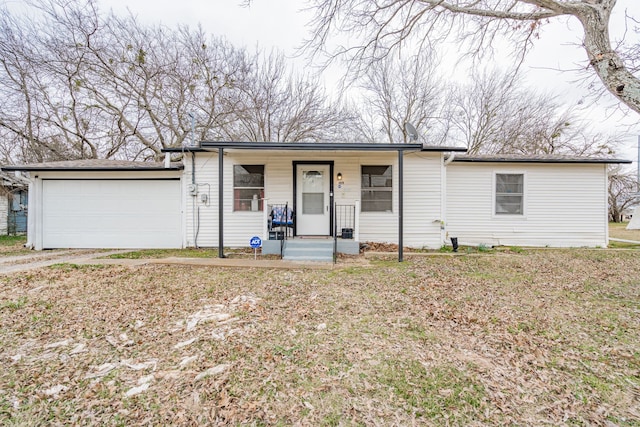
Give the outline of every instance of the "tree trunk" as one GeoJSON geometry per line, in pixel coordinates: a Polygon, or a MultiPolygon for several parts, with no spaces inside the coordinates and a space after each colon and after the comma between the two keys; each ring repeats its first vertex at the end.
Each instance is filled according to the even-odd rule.
{"type": "Polygon", "coordinates": [[[621,58],[612,48],[608,31],[611,11],[615,4],[615,1],[606,1],[600,4],[586,4],[582,3],[576,6],[575,15],[582,23],[584,30],[584,47],[587,53],[591,66],[604,84],[608,91],[636,112],[640,113],[640,80],[636,77],[625,67],[621,58]]]}

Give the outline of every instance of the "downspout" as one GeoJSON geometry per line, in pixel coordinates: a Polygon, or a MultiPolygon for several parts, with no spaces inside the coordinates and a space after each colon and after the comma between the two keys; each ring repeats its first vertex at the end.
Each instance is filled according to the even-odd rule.
{"type": "Polygon", "coordinates": [[[191,152],[192,168],[191,174],[192,180],[192,185],[195,185],[196,182],[195,177],[195,154],[192,150],[191,152]]]}
{"type": "Polygon", "coordinates": [[[197,250],[198,246],[197,239],[198,239],[200,224],[200,207],[197,203],[197,188],[195,174],[196,163],[195,160],[195,153],[191,150],[191,159],[192,163],[191,172],[191,184],[192,192],[191,190],[192,202],[192,220],[193,230],[194,246],[197,250]]]}
{"type": "MultiPolygon", "coordinates": [[[[609,247],[609,197],[608,199],[609,191],[609,169],[606,165],[602,165],[604,173],[604,209],[604,225],[605,237],[604,246],[605,248],[609,247]]],[[[635,212],[634,210],[634,216],[637,210],[640,214],[637,207],[635,212]]]]}
{"type": "Polygon", "coordinates": [[[37,214],[36,205],[40,209],[40,205],[35,203],[36,195],[36,182],[30,173],[29,177],[30,181],[28,187],[28,195],[27,193],[28,200],[27,204],[28,208],[33,210],[31,214],[27,213],[27,241],[25,247],[29,249],[34,249],[36,240],[36,233],[40,233],[42,232],[40,228],[36,228],[36,222],[35,218],[37,214]]]}
{"type": "MultiPolygon", "coordinates": [[[[200,207],[197,203],[197,198],[196,171],[195,152],[191,150],[191,189],[190,193],[192,197],[192,221],[194,246],[197,250],[198,246],[197,241],[199,233],[200,223],[200,207]]],[[[195,148],[195,114],[191,111],[189,115],[191,123],[191,147],[195,148]]]]}
{"type": "MultiPolygon", "coordinates": [[[[455,152],[451,152],[448,158],[444,160],[443,165],[443,181],[441,189],[441,194],[445,197],[442,197],[441,202],[442,205],[441,210],[445,214],[441,216],[441,229],[444,230],[444,237],[441,231],[441,241],[446,242],[446,236],[448,236],[447,223],[447,218],[446,203],[447,199],[446,194],[446,181],[447,177],[446,166],[450,164],[455,158],[455,152]]],[[[454,253],[458,251],[458,237],[452,237],[451,240],[454,253]]]]}
{"type": "Polygon", "coordinates": [[[444,162],[443,164],[445,167],[453,161],[455,157],[455,152],[451,152],[449,156],[444,162]]]}
{"type": "Polygon", "coordinates": [[[218,157],[219,155],[218,164],[218,204],[219,208],[218,215],[218,233],[219,237],[218,250],[218,258],[225,258],[223,247],[224,244],[223,239],[223,187],[223,168],[224,164],[223,159],[224,151],[221,146],[218,150],[218,157]]]}
{"type": "Polygon", "coordinates": [[[403,183],[403,150],[398,150],[398,188],[399,186],[398,195],[398,201],[399,205],[398,210],[398,246],[399,244],[398,253],[398,262],[403,262],[403,190],[404,192],[403,183]]]}

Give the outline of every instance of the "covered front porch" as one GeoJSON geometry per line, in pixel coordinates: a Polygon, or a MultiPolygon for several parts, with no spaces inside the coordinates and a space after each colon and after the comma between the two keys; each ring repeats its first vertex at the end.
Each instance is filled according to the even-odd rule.
{"type": "Polygon", "coordinates": [[[465,150],[451,147],[426,147],[420,144],[255,143],[251,142],[202,142],[200,146],[180,149],[184,153],[185,171],[185,246],[218,246],[220,257],[224,257],[224,247],[248,246],[251,236],[262,237],[264,253],[285,253],[285,248],[313,241],[333,241],[334,252],[358,253],[360,242],[369,241],[395,243],[399,245],[399,262],[403,259],[403,245],[419,247],[439,247],[442,240],[442,223],[443,152],[465,150]],[[409,200],[405,200],[405,194],[410,194],[409,200]]]}
{"type": "Polygon", "coordinates": [[[280,255],[283,259],[292,260],[304,260],[335,261],[336,254],[358,255],[360,247],[360,201],[356,200],[351,204],[338,204],[334,202],[330,209],[331,214],[329,220],[331,225],[329,234],[303,235],[298,232],[295,210],[286,204],[272,204],[268,199],[264,199],[263,222],[265,226],[262,233],[262,254],[280,255]]]}

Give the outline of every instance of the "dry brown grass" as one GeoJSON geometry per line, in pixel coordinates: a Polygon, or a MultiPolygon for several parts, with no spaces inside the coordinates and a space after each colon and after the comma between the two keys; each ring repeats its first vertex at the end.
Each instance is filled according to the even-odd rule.
{"type": "Polygon", "coordinates": [[[627,230],[626,228],[628,224],[626,221],[621,223],[609,223],[609,231],[610,237],[628,240],[640,241],[640,230],[627,230]]]}
{"type": "Polygon", "coordinates": [[[638,251],[574,250],[546,250],[472,256],[413,259],[402,264],[392,261],[373,261],[371,266],[351,266],[328,271],[229,269],[194,267],[61,266],[0,278],[0,425],[164,425],[168,424],[269,425],[504,425],[640,424],[640,257],[638,251]]]}
{"type": "Polygon", "coordinates": [[[16,256],[21,255],[30,254],[30,249],[25,248],[24,245],[26,242],[26,236],[0,236],[0,257],[16,256]]]}

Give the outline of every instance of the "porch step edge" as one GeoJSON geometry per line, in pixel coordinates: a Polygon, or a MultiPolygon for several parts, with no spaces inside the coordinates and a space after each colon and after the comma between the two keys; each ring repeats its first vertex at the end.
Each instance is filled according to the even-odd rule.
{"type": "Polygon", "coordinates": [[[287,255],[283,256],[284,261],[285,260],[292,261],[307,261],[328,262],[332,262],[333,260],[333,256],[317,256],[297,255],[287,255]]]}

